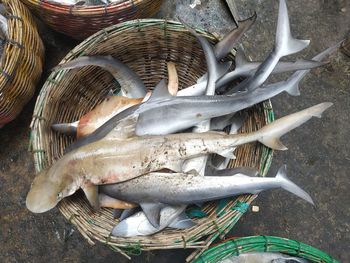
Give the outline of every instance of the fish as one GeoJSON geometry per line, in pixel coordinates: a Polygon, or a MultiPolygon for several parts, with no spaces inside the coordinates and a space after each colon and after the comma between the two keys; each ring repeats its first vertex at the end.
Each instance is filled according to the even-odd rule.
{"type": "Polygon", "coordinates": [[[325,110],[333,105],[329,102],[325,102],[278,119],[256,131],[249,133],[230,135],[219,132],[173,134],[164,136],[153,136],[133,137],[123,140],[106,137],[101,140],[86,145],[65,155],[51,166],[38,173],[35,177],[26,198],[26,205],[29,210],[35,213],[43,213],[53,208],[65,197],[73,194],[81,187],[89,201],[95,209],[99,209],[98,194],[98,185],[122,182],[152,172],[167,169],[176,172],[182,172],[183,160],[213,153],[220,154],[228,149],[247,143],[258,141],[266,146],[276,150],[284,150],[288,148],[283,145],[279,138],[290,131],[304,123],[313,117],[320,117],[325,110]]]}
{"type": "MultiPolygon", "coordinates": [[[[262,87],[252,91],[246,91],[228,96],[227,95],[172,97],[168,95],[162,97],[162,100],[152,98],[148,101],[150,104],[154,103],[153,107],[148,109],[144,108],[139,111],[135,133],[137,136],[150,135],[163,135],[178,132],[194,126],[202,121],[229,114],[239,111],[271,98],[285,91],[294,96],[299,95],[299,91],[296,86],[286,84],[290,83],[284,81],[262,87]],[[170,123],[168,120],[172,120],[170,123]]],[[[108,133],[106,128],[104,135],[108,133]]],[[[113,130],[109,128],[108,131],[113,130]]],[[[101,125],[101,130],[103,129],[101,125]]]]}
{"type": "Polygon", "coordinates": [[[237,43],[243,36],[252,26],[255,23],[257,16],[255,12],[252,16],[244,20],[238,22],[238,28],[235,29],[230,32],[221,40],[216,44],[214,50],[214,54],[217,60],[220,60],[226,57],[231,51],[237,43]]]}
{"type": "MultiPolygon", "coordinates": [[[[276,34],[275,43],[273,50],[261,65],[257,69],[253,76],[248,79],[244,85],[245,89],[249,90],[253,90],[262,85],[270,75],[280,59],[285,56],[293,54],[299,52],[304,49],[309,45],[310,41],[308,40],[299,40],[292,37],[290,27],[288,12],[286,2],[285,0],[279,0],[279,6],[277,26],[276,34]]],[[[239,85],[243,85],[242,81],[239,85]]]]}
{"type": "Polygon", "coordinates": [[[276,252],[252,252],[250,253],[242,253],[237,256],[230,256],[225,258],[225,259],[218,261],[218,263],[309,263],[310,261],[305,259],[288,255],[276,252]]]}
{"type": "Polygon", "coordinates": [[[134,99],[121,96],[110,96],[101,103],[97,105],[94,109],[81,117],[80,120],[72,123],[63,123],[50,125],[52,129],[61,133],[69,135],[75,135],[78,139],[86,136],[92,133],[110,119],[114,116],[126,109],[134,105],[136,105],[142,102],[143,98],[134,99]]]}
{"type": "MultiPolygon", "coordinates": [[[[295,96],[300,96],[299,85],[300,82],[310,70],[298,70],[291,75],[286,81],[282,81],[270,84],[264,84],[262,87],[252,91],[241,91],[240,94],[233,94],[229,91],[226,95],[235,96],[226,98],[237,99],[235,103],[230,108],[232,113],[249,107],[264,100],[269,99],[285,91],[290,95],[295,96]],[[250,101],[249,105],[245,103],[250,101]],[[235,107],[240,110],[234,110],[235,107]]],[[[157,128],[160,132],[159,126],[164,127],[164,123],[167,118],[171,118],[174,125],[178,125],[177,117],[184,116],[180,121],[185,122],[185,118],[189,119],[192,117],[191,112],[195,112],[204,116],[203,112],[196,112],[196,109],[189,109],[185,114],[186,106],[181,105],[181,113],[177,112],[177,116],[171,116],[171,111],[161,111],[158,107],[158,115],[161,115],[163,119],[157,120],[157,128]]],[[[150,118],[158,119],[157,114],[150,113],[157,110],[150,110],[148,115],[146,110],[143,114],[147,116],[139,118],[138,125],[142,126],[143,131],[135,133],[139,135],[146,134],[153,134],[152,127],[147,127],[152,123],[146,123],[147,121],[151,121],[150,118]],[[141,119],[145,117],[145,120],[141,119]]],[[[337,43],[324,50],[311,59],[317,63],[323,63],[325,62],[320,62],[333,52],[341,45],[342,41],[337,43]]],[[[197,96],[186,96],[189,98],[194,98],[197,96]]],[[[174,127],[167,126],[166,129],[170,129],[174,127]]],[[[221,108],[223,114],[227,112],[221,108]]],[[[195,106],[199,109],[200,109],[200,106],[195,106]]],[[[184,124],[179,124],[179,127],[184,124]]],[[[195,101],[191,103],[194,105],[195,101]]],[[[215,110],[210,112],[214,113],[215,110]]],[[[219,99],[221,97],[215,97],[219,99]]]]}
{"type": "MultiPolygon", "coordinates": [[[[339,48],[342,42],[341,40],[333,45],[324,50],[315,56],[314,56],[310,62],[321,63],[320,65],[328,63],[326,62],[322,62],[325,58],[331,54],[339,48]]],[[[302,69],[298,70],[291,75],[287,81],[291,84],[293,84],[293,81],[295,86],[298,86],[300,81],[304,78],[307,73],[309,73],[311,68],[307,69],[302,69]]],[[[233,94],[233,93],[238,91],[243,87],[238,87],[236,86],[228,92],[225,94],[228,95],[233,94]]],[[[298,61],[301,63],[305,63],[305,61],[301,60],[298,61]]],[[[225,76],[221,79],[222,80],[225,76]]]]}
{"type": "MultiPolygon", "coordinates": [[[[291,37],[290,30],[289,21],[287,8],[284,0],[280,0],[275,47],[268,57],[257,69],[254,75],[243,84],[247,91],[253,91],[261,85],[267,78],[273,70],[281,57],[284,56],[295,53],[305,48],[309,43],[309,41],[303,40],[298,40],[291,37]]],[[[184,118],[178,121],[174,121],[174,115],[181,116],[175,105],[174,107],[167,111],[168,115],[164,115],[166,114],[158,108],[140,114],[136,127],[136,135],[140,136],[145,135],[157,134],[157,135],[169,133],[168,130],[169,126],[165,128],[167,131],[160,130],[158,126],[165,127],[157,121],[161,119],[164,121],[172,118],[173,129],[181,129],[186,122],[184,118]],[[155,122],[157,122],[157,128],[155,122]]],[[[188,105],[187,120],[188,122],[190,118],[194,119],[192,113],[196,113],[199,117],[203,114],[199,111],[194,109],[188,109],[193,105],[188,105]]],[[[209,75],[206,92],[214,90],[216,88],[209,85],[214,85],[216,84],[210,82],[209,75]]],[[[175,130],[171,130],[171,132],[176,132],[175,130]]],[[[185,110],[184,106],[182,110],[185,110]]]]}
{"type": "Polygon", "coordinates": [[[150,173],[134,179],[121,183],[104,185],[100,186],[101,191],[115,198],[125,200],[129,202],[139,203],[150,223],[155,227],[159,227],[160,217],[159,211],[163,205],[179,205],[200,203],[217,200],[243,194],[257,194],[263,191],[272,189],[281,188],[301,198],[310,204],[315,205],[310,195],[294,183],[290,181],[286,174],[286,165],[282,165],[278,171],[275,177],[251,177],[244,174],[236,174],[232,176],[202,176],[198,174],[192,174],[180,173],[176,174],[162,173],[150,173]]]}
{"type": "MultiPolygon", "coordinates": [[[[249,30],[251,26],[255,23],[257,16],[255,12],[254,15],[245,20],[239,22],[238,28],[232,30],[222,39],[214,46],[214,52],[213,56],[219,61],[228,55],[236,44],[241,38],[245,32],[249,30]]],[[[208,77],[207,73],[200,77],[197,82],[204,93],[204,89],[207,85],[208,77]]],[[[180,95],[184,96],[189,95],[199,95],[203,94],[191,90],[192,88],[191,86],[188,92],[184,89],[182,90],[180,95]]],[[[185,24],[188,28],[190,27],[185,24]]],[[[180,20],[183,24],[182,20],[180,20]]]]}
{"type": "Polygon", "coordinates": [[[160,220],[159,227],[155,227],[150,224],[144,212],[141,211],[123,220],[115,226],[112,230],[111,235],[119,237],[147,236],[159,232],[169,226],[170,227],[175,226],[173,227],[180,228],[180,227],[184,228],[184,223],[180,224],[179,221],[187,220],[187,224],[185,226],[190,227],[194,225],[192,221],[187,218],[183,219],[180,215],[182,214],[185,209],[186,205],[180,205],[176,206],[163,206],[160,210],[160,220]]]}
{"type": "Polygon", "coordinates": [[[178,17],[179,21],[183,24],[188,31],[195,36],[200,43],[204,53],[208,71],[207,75],[203,76],[203,80],[199,80],[206,82],[206,95],[214,95],[215,91],[215,85],[216,81],[226,73],[229,69],[232,63],[233,62],[225,62],[224,64],[220,64],[217,59],[214,52],[214,48],[212,46],[206,38],[202,36],[197,34],[195,30],[193,29],[182,20],[178,17]]]}
{"type": "MultiPolygon", "coordinates": [[[[111,118],[119,113],[124,110],[132,106],[148,100],[149,96],[146,94],[145,98],[129,98],[121,96],[115,96],[111,93],[104,101],[98,105],[91,111],[81,117],[79,121],[77,121],[70,123],[64,123],[52,124],[51,127],[53,130],[66,135],[76,136],[78,139],[87,136],[93,132],[111,118]]],[[[168,69],[168,77],[169,81],[168,86],[169,93],[174,96],[177,94],[178,86],[178,78],[175,65],[172,61],[167,63],[168,69]]]]}
{"type": "MultiPolygon", "coordinates": [[[[279,61],[282,57],[296,53],[302,50],[308,46],[310,41],[308,40],[299,40],[292,37],[290,30],[288,12],[285,0],[280,0],[276,35],[275,44],[272,51],[263,63],[259,64],[252,76],[239,84],[237,89],[243,89],[243,87],[248,90],[253,90],[262,85],[273,71],[279,61]]],[[[222,82],[218,81],[217,86],[226,84],[231,81],[242,73],[238,63],[237,69],[227,76],[222,82]]],[[[203,84],[197,82],[197,86],[190,88],[187,90],[179,93],[180,97],[186,94],[194,95],[190,93],[195,91],[195,95],[200,94],[199,92],[203,91],[203,84]]],[[[281,63],[279,67],[284,68],[287,64],[281,63]]],[[[242,49],[238,55],[239,60],[242,56],[242,49]]],[[[242,71],[248,73],[250,70],[245,69],[242,71]]],[[[300,63],[304,66],[304,63],[300,63]]],[[[317,63],[313,65],[317,66],[317,63]]],[[[309,64],[305,64],[306,67],[309,64]]]]}
{"type": "MultiPolygon", "coordinates": [[[[116,116],[102,126],[92,134],[83,140],[78,140],[66,149],[67,152],[84,145],[93,142],[102,138],[112,131],[120,122],[124,118],[131,115],[139,117],[136,129],[136,135],[140,136],[150,134],[156,135],[161,134],[166,134],[183,130],[199,123],[203,120],[206,120],[215,117],[231,113],[235,111],[225,113],[215,116],[207,116],[204,112],[204,108],[201,112],[199,107],[193,109],[195,105],[193,101],[187,100],[193,104],[184,107],[177,101],[163,100],[166,96],[161,93],[163,98],[162,105],[159,103],[148,103],[149,101],[136,107],[131,107],[129,111],[123,111],[122,114],[116,116]],[[174,118],[175,117],[180,118],[180,120],[174,122],[172,126],[168,128],[164,123],[159,123],[155,124],[155,121],[161,120],[164,122],[165,120],[174,118]],[[182,111],[186,111],[184,114],[190,113],[186,120],[181,119],[183,115],[180,111],[180,106],[182,111]],[[170,103],[174,103],[177,105],[171,106],[170,103]],[[160,110],[159,105],[164,108],[160,110]],[[169,103],[168,106],[163,104],[169,103]],[[195,117],[192,113],[196,113],[195,117]],[[204,118],[200,119],[204,114],[204,118]],[[143,116],[139,116],[140,113],[143,116]]],[[[290,36],[289,23],[288,18],[282,19],[279,20],[278,30],[282,30],[281,28],[287,27],[287,33],[276,34],[277,36],[281,35],[283,37],[277,37],[277,42],[276,46],[282,46],[284,45],[278,45],[280,38],[284,39],[283,36],[287,35],[293,44],[295,41],[290,36]]],[[[283,10],[283,5],[280,5],[280,10],[283,10]]],[[[280,16],[285,13],[284,12],[280,12],[280,16]]],[[[257,101],[250,105],[252,105],[261,101],[257,101]]],[[[286,6],[284,6],[285,11],[286,13],[286,6]]],[[[266,97],[265,99],[272,98],[270,97],[266,97]]],[[[240,99],[245,100],[245,97],[240,99]]],[[[199,103],[199,100],[194,101],[199,103]]],[[[185,98],[180,96],[179,98],[185,98]]],[[[261,67],[264,63],[259,68],[265,68],[261,67]]]]}
{"type": "Polygon", "coordinates": [[[110,55],[105,56],[82,56],[62,64],[60,64],[51,70],[55,72],[61,70],[78,68],[91,65],[101,67],[111,73],[113,76],[119,83],[121,87],[121,91],[123,96],[131,98],[143,98],[146,96],[147,90],[143,82],[137,74],[131,69],[127,65],[115,58],[110,55]]]}
{"type": "MultiPolygon", "coordinates": [[[[218,91],[223,87],[239,77],[249,77],[254,75],[257,69],[263,62],[250,62],[245,56],[239,48],[236,53],[235,60],[235,64],[236,66],[234,70],[222,76],[216,83],[216,91],[218,91]]],[[[286,73],[285,72],[300,70],[317,68],[327,63],[325,62],[318,62],[316,61],[300,59],[294,62],[289,62],[279,61],[276,66],[270,74],[286,73]]],[[[206,82],[200,82],[196,84],[181,90],[178,93],[179,96],[196,96],[203,95],[205,92],[206,82]]],[[[236,88],[234,91],[238,90],[236,88]]]]}
{"type": "MultiPolygon", "coordinates": [[[[96,118],[101,118],[99,119],[85,119],[86,126],[92,128],[87,132],[83,132],[78,138],[85,136],[91,133],[112,117],[118,114],[122,110],[119,110],[118,105],[124,105],[129,100],[122,97],[114,96],[116,97],[109,98],[94,110],[83,117],[82,118],[94,116],[96,118]],[[114,111],[107,115],[108,108],[114,111]],[[106,116],[102,115],[106,114],[106,116]],[[98,114],[98,116],[95,115],[98,114]]],[[[76,134],[78,128],[79,122],[69,123],[55,124],[51,125],[52,129],[61,133],[73,135],[76,134]]],[[[279,82],[279,85],[285,85],[287,83],[292,83],[291,81],[297,84],[305,76],[308,71],[299,71],[292,75],[287,81],[283,82],[279,82]]],[[[327,49],[316,56],[312,59],[316,61],[310,63],[316,63],[321,61],[321,59],[317,60],[317,59],[321,54],[323,59],[324,57],[332,52],[341,42],[327,49]],[[326,55],[322,55],[324,52],[326,55]]],[[[137,101],[134,99],[130,99],[129,102],[133,105],[137,104],[141,101],[137,101]]],[[[214,120],[214,125],[218,121],[219,117],[218,119],[214,120]]],[[[210,129],[218,129],[217,127],[213,127],[210,129]]],[[[181,95],[181,90],[177,93],[181,95]]],[[[291,94],[299,94],[299,92],[293,93],[291,94]]],[[[272,87],[267,85],[266,88],[272,87]]],[[[285,68],[289,66],[287,64],[285,68]]],[[[272,85],[276,87],[276,84],[272,85]]],[[[223,80],[221,78],[219,81],[223,80]]],[[[121,108],[125,109],[126,107],[121,108]]]]}
{"type": "MultiPolygon", "coordinates": [[[[207,66],[208,70],[207,74],[205,75],[206,89],[205,95],[215,95],[215,84],[218,79],[229,69],[230,64],[223,67],[227,70],[223,71],[219,69],[221,67],[215,54],[214,49],[206,38],[200,36],[192,29],[183,22],[181,21],[188,29],[199,41],[204,51],[207,66]]],[[[183,166],[183,171],[186,172],[193,169],[200,173],[204,175],[204,172],[207,159],[207,156],[202,156],[193,158],[186,160],[183,166]]],[[[199,133],[206,132],[210,130],[210,120],[205,120],[193,127],[192,132],[199,133]]],[[[221,50],[222,52],[226,52],[220,49],[224,49],[229,42],[225,39],[223,47],[219,46],[220,47],[216,46],[216,50],[221,50]]]]}
{"type": "Polygon", "coordinates": [[[194,126],[202,121],[229,114],[239,111],[277,95],[285,91],[292,95],[300,94],[296,86],[290,85],[285,85],[290,82],[280,82],[276,84],[267,85],[263,88],[259,88],[253,91],[247,91],[231,95],[199,96],[172,96],[168,93],[165,81],[161,81],[154,90],[150,99],[141,104],[135,105],[123,111],[116,115],[88,136],[76,141],[65,149],[66,153],[83,146],[101,139],[110,133],[115,133],[114,129],[120,130],[120,123],[129,118],[137,118],[135,134],[138,136],[147,135],[163,135],[178,132],[194,126]],[[172,122],[167,121],[172,119],[172,122]]]}

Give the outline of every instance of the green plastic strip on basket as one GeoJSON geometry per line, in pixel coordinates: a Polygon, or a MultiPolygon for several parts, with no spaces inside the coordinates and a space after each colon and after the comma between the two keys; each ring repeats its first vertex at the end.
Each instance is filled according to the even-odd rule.
{"type": "Polygon", "coordinates": [[[339,263],[339,262],[326,253],[321,251],[306,244],[297,241],[279,237],[271,236],[252,236],[250,237],[246,237],[229,240],[211,248],[206,251],[194,261],[194,263],[207,262],[207,263],[216,262],[232,256],[238,256],[239,254],[253,252],[278,252],[306,259],[315,263],[339,263]]]}

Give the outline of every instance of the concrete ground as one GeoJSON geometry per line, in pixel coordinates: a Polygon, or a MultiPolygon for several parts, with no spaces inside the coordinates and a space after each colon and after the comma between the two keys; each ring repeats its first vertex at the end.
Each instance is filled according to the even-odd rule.
{"type": "MultiPolygon", "coordinates": [[[[301,97],[293,97],[283,94],[272,100],[277,117],[281,116],[324,101],[330,101],[334,103],[333,107],[325,113],[322,119],[315,119],[282,138],[289,151],[276,153],[270,172],[270,176],[274,175],[280,165],[287,164],[289,176],[311,194],[316,203],[316,209],[283,191],[270,191],[261,194],[254,204],[261,209],[258,213],[248,212],[234,228],[230,236],[273,235],[299,240],[327,252],[342,262],[350,262],[349,239],[350,198],[348,172],[350,168],[350,121],[349,117],[350,103],[350,58],[337,51],[330,59],[330,63],[321,69],[313,70],[301,84],[301,97]]],[[[70,225],[56,209],[47,213],[39,215],[28,212],[25,207],[25,197],[34,176],[33,160],[31,154],[27,152],[28,146],[29,125],[35,101],[35,96],[17,119],[0,130],[0,208],[0,262],[129,262],[125,259],[100,243],[91,247],[78,232],[75,228],[70,225]]],[[[343,38],[349,30],[350,20],[350,3],[345,0],[295,0],[288,2],[293,33],[296,37],[311,40],[309,48],[296,57],[310,58],[317,53],[343,38]]],[[[257,22],[244,38],[242,42],[247,54],[254,60],[260,60],[267,56],[273,44],[277,8],[278,2],[273,0],[249,1],[236,0],[240,18],[244,18],[255,10],[258,15],[257,22]]],[[[158,17],[172,18],[179,16],[191,24],[204,28],[209,31],[224,34],[233,27],[233,21],[223,1],[209,0],[191,10],[189,5],[193,0],[182,0],[176,1],[165,0],[158,17]]],[[[77,42],[54,32],[40,23],[40,32],[47,48],[45,70],[38,91],[46,78],[49,69],[56,65],[77,42]]],[[[133,257],[132,262],[183,262],[191,250],[171,250],[169,251],[147,252],[138,257],[133,257]]]]}

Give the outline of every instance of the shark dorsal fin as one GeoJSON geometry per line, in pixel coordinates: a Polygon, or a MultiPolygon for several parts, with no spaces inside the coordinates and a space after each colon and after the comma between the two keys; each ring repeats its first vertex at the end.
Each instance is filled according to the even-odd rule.
{"type": "Polygon", "coordinates": [[[153,91],[148,101],[152,101],[162,99],[166,99],[171,97],[173,96],[169,93],[167,84],[165,80],[166,79],[162,79],[156,86],[153,91]]]}

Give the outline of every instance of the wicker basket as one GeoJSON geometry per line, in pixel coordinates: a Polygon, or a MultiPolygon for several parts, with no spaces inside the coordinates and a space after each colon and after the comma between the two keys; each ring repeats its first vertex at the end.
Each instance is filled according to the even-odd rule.
{"type": "Polygon", "coordinates": [[[47,0],[22,0],[22,2],[29,6],[41,19],[55,30],[76,39],[81,40],[106,27],[122,22],[135,19],[152,17],[159,9],[163,0],[123,0],[118,3],[105,5],[87,6],[64,5],[47,0]]]}
{"type": "MultiPolygon", "coordinates": [[[[74,49],[63,59],[62,64],[79,56],[99,54],[104,55],[111,54],[125,63],[141,77],[148,88],[153,88],[158,81],[167,76],[167,61],[172,61],[176,64],[179,76],[179,83],[182,88],[194,84],[199,76],[206,72],[203,52],[196,39],[180,23],[154,19],[147,19],[127,22],[105,29],[87,39],[74,49]]],[[[222,237],[228,232],[247,209],[256,196],[246,195],[230,200],[224,200],[206,205],[203,211],[190,211],[196,218],[197,226],[184,231],[168,230],[148,237],[119,238],[110,236],[111,230],[118,221],[114,220],[110,209],[104,209],[99,213],[94,213],[81,193],[65,199],[59,204],[59,209],[67,219],[75,225],[86,239],[92,244],[96,241],[103,242],[123,254],[138,253],[142,250],[149,250],[179,248],[198,248],[205,249],[218,237],[222,237]]],[[[50,125],[54,123],[69,122],[76,120],[100,102],[110,89],[117,86],[111,75],[100,69],[92,66],[74,70],[66,70],[51,74],[45,84],[38,98],[31,126],[32,130],[31,140],[34,153],[36,171],[40,171],[46,166],[51,164],[62,155],[64,149],[71,141],[67,136],[63,136],[51,131],[50,125]]],[[[265,175],[269,167],[272,157],[272,151],[257,142],[237,148],[237,159],[231,162],[231,166],[248,166],[255,167],[265,175]]],[[[248,110],[249,115],[242,131],[252,131],[258,129],[273,119],[273,114],[270,102],[265,102],[248,110]]],[[[206,37],[213,43],[218,40],[212,35],[198,30],[200,34],[206,37]]]]}
{"type": "Polygon", "coordinates": [[[14,119],[19,114],[23,107],[32,97],[37,83],[41,75],[43,66],[44,50],[43,44],[37,31],[35,23],[28,9],[18,0],[2,0],[1,2],[6,6],[9,13],[8,22],[9,38],[4,47],[3,53],[1,57],[0,67],[1,71],[0,76],[0,127],[14,119]]]}
{"type": "Polygon", "coordinates": [[[247,237],[232,239],[224,242],[205,251],[201,256],[196,259],[193,263],[200,263],[204,262],[209,263],[215,263],[232,256],[237,256],[243,253],[264,252],[278,252],[306,259],[314,263],[340,263],[324,252],[303,243],[289,239],[271,236],[250,236],[252,237],[247,237]]]}

